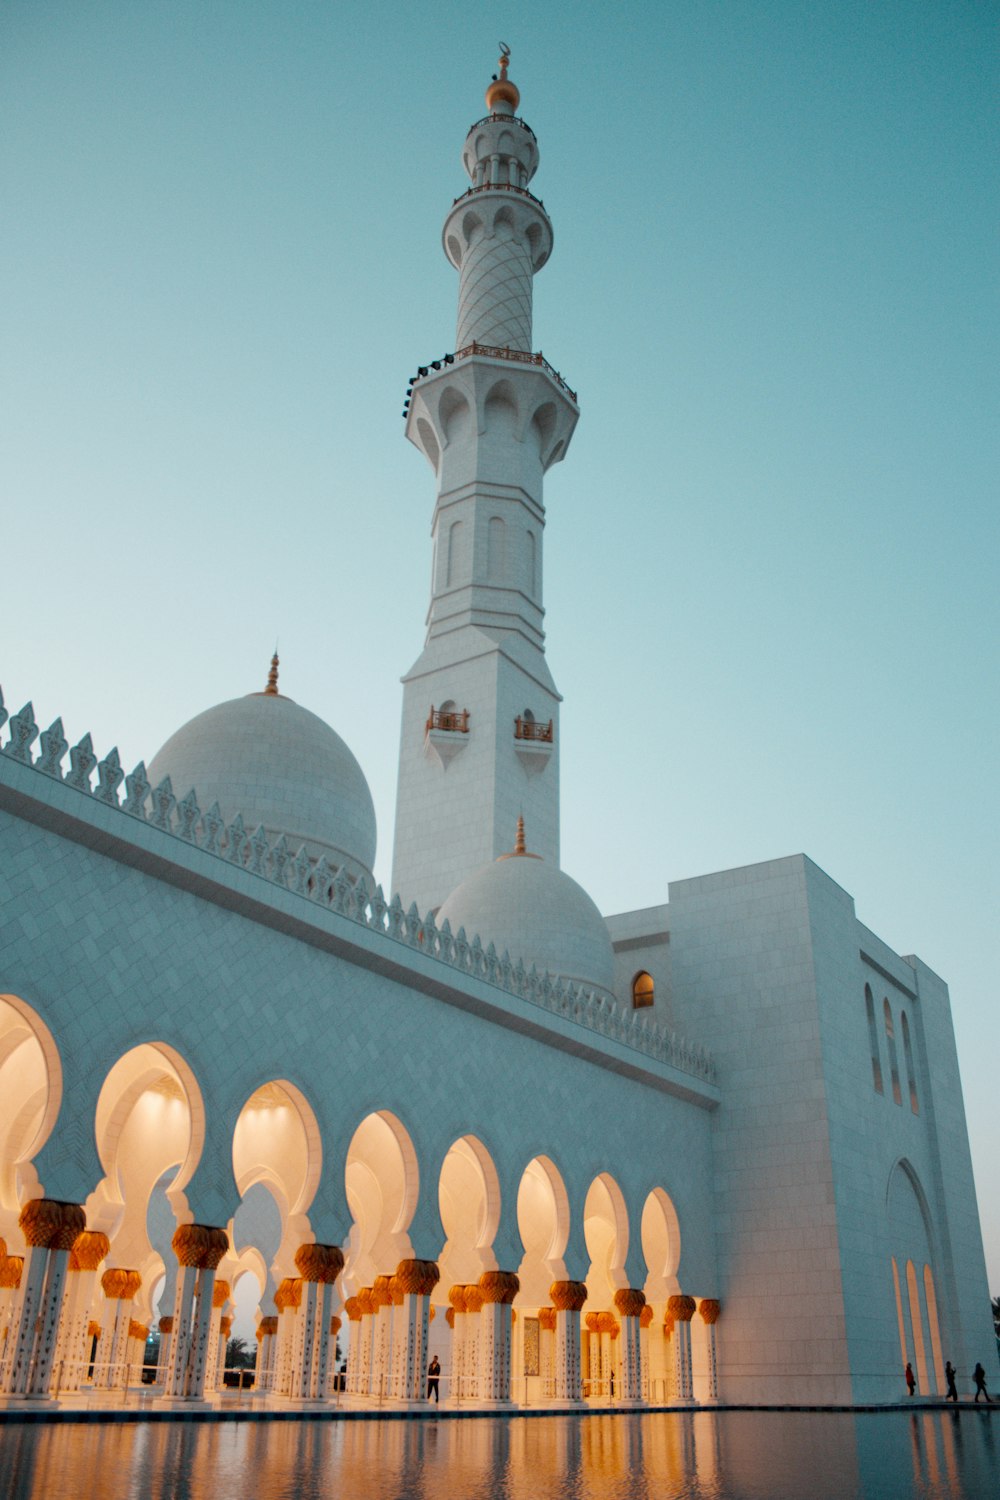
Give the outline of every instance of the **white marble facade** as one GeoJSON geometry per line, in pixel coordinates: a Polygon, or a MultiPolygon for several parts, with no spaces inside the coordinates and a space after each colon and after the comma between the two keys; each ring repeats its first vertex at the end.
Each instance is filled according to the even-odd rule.
{"type": "Polygon", "coordinates": [[[966,1372],[990,1343],[989,1305],[947,987],[916,958],[897,956],[857,920],[851,898],[803,855],[672,884],[663,905],[605,917],[559,866],[559,697],[545,662],[542,622],[543,472],[564,456],[578,414],[573,392],[530,348],[531,279],[551,250],[551,225],[529,188],[539,152],[504,64],[462,152],[472,187],[447,213],[444,248],[460,274],[460,348],[413,380],[406,429],[437,475],[430,610],[425,651],[405,680],[392,899],[374,884],[375,820],[362,769],[337,733],[281,693],[275,660],[266,688],[199,714],[127,777],[116,756],[0,706],[0,1401],[101,1402],[137,1386],[146,1329],[162,1333],[151,1392],[168,1407],[220,1400],[227,1322],[248,1285],[259,1311],[255,1401],[289,1405],[420,1403],[430,1355],[440,1359],[443,1402],[500,1405],[879,1402],[897,1399],[908,1359],[923,1393],[943,1392],[943,1360],[966,1372]],[[348,1362],[344,1382],[334,1379],[338,1336],[348,1362]]]}

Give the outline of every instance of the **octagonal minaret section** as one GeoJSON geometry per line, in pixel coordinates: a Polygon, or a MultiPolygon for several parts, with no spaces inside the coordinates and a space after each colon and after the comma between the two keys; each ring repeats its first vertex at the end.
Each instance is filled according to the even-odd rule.
{"type": "Polygon", "coordinates": [[[554,233],[543,203],[528,189],[540,161],[535,133],[517,114],[520,93],[508,76],[507,51],[485,96],[489,113],[470,128],[461,155],[470,183],[445,216],[442,238],[446,256],[459,273],[456,349],[417,369],[405,406],[406,435],[422,452],[436,475],[431,593],[424,650],[405,678],[392,889],[422,909],[435,909],[466,876],[504,851],[519,813],[528,819],[539,854],[556,864],[559,857],[558,719],[560,698],[545,660],[542,598],[543,476],[565,453],[579,414],[575,394],[532,343],[532,280],[551,255],[554,233]]]}

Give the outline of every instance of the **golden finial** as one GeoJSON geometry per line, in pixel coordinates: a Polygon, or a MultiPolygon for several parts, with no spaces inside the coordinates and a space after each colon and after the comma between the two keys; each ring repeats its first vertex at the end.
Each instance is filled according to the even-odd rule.
{"type": "Polygon", "coordinates": [[[264,695],[273,696],[279,696],[278,682],[279,657],[276,649],[271,660],[270,668],[268,674],[266,686],[264,690],[264,695]]]}
{"type": "Polygon", "coordinates": [[[517,820],[515,845],[513,850],[498,857],[500,861],[518,857],[540,860],[541,856],[532,853],[527,850],[526,841],[524,819],[523,815],[519,815],[517,820]]]}
{"type": "Polygon", "coordinates": [[[487,107],[493,112],[497,112],[497,104],[506,105],[507,109],[501,109],[501,113],[516,112],[520,101],[520,94],[516,86],[508,77],[508,70],[510,59],[510,48],[506,43],[500,42],[499,76],[495,75],[485,94],[487,107]]]}

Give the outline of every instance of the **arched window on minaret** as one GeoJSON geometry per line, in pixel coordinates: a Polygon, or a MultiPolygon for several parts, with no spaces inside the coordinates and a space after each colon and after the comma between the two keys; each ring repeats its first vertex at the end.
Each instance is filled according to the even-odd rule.
{"type": "Polygon", "coordinates": [[[536,537],[530,529],[527,533],[527,593],[533,600],[536,596],[537,588],[536,578],[537,558],[536,537]]]}
{"type": "Polygon", "coordinates": [[[901,1028],[908,1083],[910,1106],[913,1113],[918,1114],[919,1108],[915,1077],[914,1062],[911,1043],[909,1023],[905,1011],[901,1011],[901,1028]]]}
{"type": "Polygon", "coordinates": [[[506,527],[504,521],[499,517],[494,516],[489,519],[488,532],[487,577],[490,582],[504,582],[506,575],[506,527]]]}
{"type": "Polygon", "coordinates": [[[876,1020],[873,996],[870,986],[865,984],[865,999],[869,1036],[874,1088],[879,1094],[884,1092],[880,1055],[878,1032],[876,1020]]]}
{"type": "Polygon", "coordinates": [[[462,522],[457,520],[451,524],[448,533],[446,580],[446,587],[454,586],[457,582],[457,578],[462,522]]]}
{"type": "Polygon", "coordinates": [[[632,1000],[633,1008],[641,1008],[653,1006],[655,998],[655,988],[652,976],[646,971],[639,971],[634,977],[632,983],[632,1000]]]}
{"type": "Polygon", "coordinates": [[[884,1019],[889,1055],[892,1086],[894,1102],[898,1105],[902,1105],[902,1100],[893,1019],[889,1000],[885,997],[884,1004],[884,1019]]]}

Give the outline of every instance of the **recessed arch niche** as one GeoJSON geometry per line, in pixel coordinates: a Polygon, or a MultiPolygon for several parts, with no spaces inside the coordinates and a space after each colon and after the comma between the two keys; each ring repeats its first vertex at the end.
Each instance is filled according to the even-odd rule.
{"type": "Polygon", "coordinates": [[[371,1285],[377,1275],[393,1274],[399,1262],[413,1255],[407,1231],[415,1213],[419,1192],[419,1167],[410,1135],[399,1118],[388,1110],[371,1113],[358,1125],[348,1149],[345,1173],[345,1190],[353,1221],[345,1252],[345,1270],[342,1284],[350,1295],[364,1285],[371,1285]]]}
{"type": "Polygon", "coordinates": [[[456,1283],[475,1283],[483,1271],[498,1268],[492,1247],[500,1216],[500,1188],[498,1175],[490,1153],[478,1138],[468,1134],[454,1142],[443,1160],[438,1186],[439,1211],[446,1238],[440,1256],[439,1301],[445,1301],[448,1287],[456,1283]]]}
{"type": "Polygon", "coordinates": [[[31,1161],[52,1133],[62,1100],[62,1071],[59,1055],[50,1031],[32,1007],[13,994],[0,994],[0,1097],[4,1102],[0,1125],[0,1234],[11,1248],[21,1242],[17,1225],[20,1208],[29,1197],[37,1196],[38,1178],[31,1161]]]}
{"type": "Polygon", "coordinates": [[[605,1172],[600,1174],[591,1184],[586,1197],[584,1209],[584,1235],[590,1263],[586,1279],[588,1287],[587,1308],[608,1309],[613,1302],[614,1291],[628,1285],[624,1269],[629,1239],[628,1214],[623,1194],[615,1179],[605,1172]]]}
{"type": "Polygon", "coordinates": [[[529,1162],[523,1173],[518,1187],[517,1220],[524,1253],[518,1272],[521,1285],[519,1300],[529,1307],[549,1305],[549,1287],[553,1281],[567,1279],[563,1258],[570,1232],[570,1212],[568,1195],[560,1171],[548,1157],[538,1155],[529,1162]]]}

